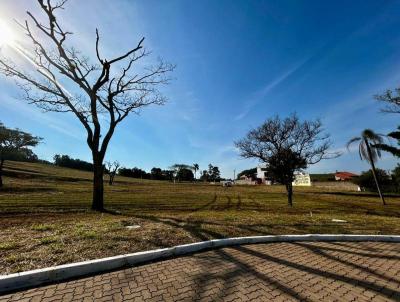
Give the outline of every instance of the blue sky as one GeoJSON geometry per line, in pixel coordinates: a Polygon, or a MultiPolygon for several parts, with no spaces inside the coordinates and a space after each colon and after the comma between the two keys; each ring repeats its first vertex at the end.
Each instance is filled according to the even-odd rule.
{"type": "MultiPolygon", "coordinates": [[[[232,142],[245,135],[248,130],[259,125],[267,118],[277,114],[283,117],[295,111],[303,119],[320,118],[333,141],[335,150],[344,150],[346,142],[367,127],[383,134],[397,128],[399,116],[379,113],[380,104],[373,99],[372,95],[400,85],[400,1],[394,1],[211,1],[127,1],[70,0],[60,18],[65,27],[75,32],[72,43],[90,56],[94,56],[95,27],[99,28],[102,35],[102,46],[104,54],[111,56],[136,44],[140,37],[146,37],[145,46],[153,52],[153,58],[161,57],[177,66],[172,83],[163,90],[169,101],[165,106],[145,108],[140,115],[133,115],[121,125],[111,143],[107,157],[129,167],[137,166],[149,170],[154,166],[166,168],[175,163],[198,163],[203,169],[210,163],[219,166],[224,177],[233,177],[233,172],[254,166],[257,162],[240,158],[232,142]]],[[[44,138],[44,143],[35,149],[39,156],[49,160],[57,153],[90,160],[90,153],[84,138],[85,132],[73,116],[66,114],[47,114],[19,100],[20,93],[12,81],[0,77],[0,120],[9,126],[27,130],[44,138]]],[[[358,172],[368,169],[367,163],[360,161],[356,152],[346,153],[340,158],[322,162],[310,168],[310,172],[328,172],[339,170],[358,172]]],[[[34,0],[0,1],[0,18],[12,25],[13,18],[24,21],[27,8],[38,13],[34,0]]],[[[398,162],[386,153],[377,166],[390,170],[398,162]]]]}

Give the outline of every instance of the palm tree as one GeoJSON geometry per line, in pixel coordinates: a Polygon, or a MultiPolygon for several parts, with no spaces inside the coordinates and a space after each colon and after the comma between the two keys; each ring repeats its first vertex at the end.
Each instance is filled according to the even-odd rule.
{"type": "Polygon", "coordinates": [[[370,163],[373,175],[377,188],[379,194],[382,201],[383,205],[387,205],[382,194],[378,180],[376,174],[375,162],[381,157],[380,149],[376,146],[382,144],[383,144],[383,140],[382,135],[376,134],[373,130],[369,129],[365,129],[361,134],[361,136],[352,138],[347,144],[347,148],[349,149],[350,145],[355,142],[359,142],[359,153],[361,160],[366,160],[370,163]]]}
{"type": "MultiPolygon", "coordinates": [[[[397,157],[400,157],[400,149],[399,147],[395,147],[391,145],[387,144],[377,144],[376,147],[383,151],[384,151],[388,152],[397,157]]],[[[394,131],[386,135],[390,138],[398,140],[397,141],[398,146],[400,146],[400,126],[399,126],[396,131],[394,131]]]]}
{"type": "Polygon", "coordinates": [[[196,173],[199,169],[199,165],[196,163],[194,164],[193,165],[193,169],[195,173],[195,181],[196,179],[196,173]]]}

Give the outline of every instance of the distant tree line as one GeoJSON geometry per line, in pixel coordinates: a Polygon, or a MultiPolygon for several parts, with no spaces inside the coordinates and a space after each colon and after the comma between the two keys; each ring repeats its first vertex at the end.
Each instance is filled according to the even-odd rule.
{"type": "MultiPolygon", "coordinates": [[[[387,171],[380,169],[375,169],[375,175],[380,185],[381,191],[385,193],[396,193],[400,192],[400,165],[398,164],[396,168],[389,173],[387,171]]],[[[364,190],[371,192],[376,192],[378,191],[372,169],[369,170],[362,172],[360,176],[353,179],[352,178],[352,182],[356,184],[364,190]]]]}
{"type": "MultiPolygon", "coordinates": [[[[198,163],[193,165],[194,166],[183,164],[175,164],[167,169],[162,169],[158,167],[153,167],[149,173],[141,169],[136,167],[130,168],[123,167],[118,170],[118,175],[128,177],[146,179],[156,180],[179,181],[196,181],[195,174],[199,169],[198,163]]],[[[219,168],[210,164],[209,163],[208,170],[202,170],[200,180],[203,181],[219,181],[221,180],[219,168]]]]}
{"type": "Polygon", "coordinates": [[[74,159],[67,155],[61,155],[57,154],[53,157],[54,163],[54,164],[58,166],[63,167],[88,171],[93,171],[93,164],[79,159],[74,159]]]}
{"type": "Polygon", "coordinates": [[[118,175],[126,177],[138,178],[142,179],[161,180],[168,180],[172,181],[173,179],[173,171],[171,170],[164,170],[160,168],[155,167],[151,169],[151,172],[149,173],[137,167],[131,168],[130,168],[123,167],[118,170],[118,175]]]}
{"type": "MultiPolygon", "coordinates": [[[[4,160],[35,162],[51,164],[62,167],[76,169],[86,171],[93,172],[94,168],[93,163],[82,160],[77,158],[73,158],[65,154],[56,154],[53,158],[53,162],[39,159],[37,155],[30,149],[37,145],[42,139],[17,129],[13,129],[5,127],[0,121],[0,186],[2,185],[1,176],[4,160]]],[[[189,165],[183,164],[174,164],[168,169],[162,169],[158,167],[153,167],[149,173],[138,167],[131,168],[123,167],[116,161],[112,162],[106,162],[103,166],[104,171],[109,177],[109,185],[113,184],[116,175],[127,177],[156,180],[177,181],[192,181],[196,180],[196,172],[200,169],[198,164],[189,165]]],[[[205,181],[221,181],[219,168],[209,163],[208,170],[203,170],[201,174],[200,180],[205,181]]]]}

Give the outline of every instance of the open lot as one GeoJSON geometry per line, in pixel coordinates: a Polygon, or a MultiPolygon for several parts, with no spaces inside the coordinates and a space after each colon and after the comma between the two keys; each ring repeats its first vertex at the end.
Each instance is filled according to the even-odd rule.
{"type": "Polygon", "coordinates": [[[287,206],[284,188],[280,186],[238,186],[230,188],[200,183],[176,183],[133,179],[118,177],[114,186],[106,186],[106,207],[121,214],[105,214],[90,211],[91,191],[90,173],[40,164],[6,162],[5,188],[0,192],[0,273],[4,274],[54,265],[139,251],[216,238],[255,235],[300,233],[331,233],[400,234],[400,198],[394,195],[387,198],[388,205],[384,208],[374,194],[346,191],[342,188],[313,187],[309,188],[295,188],[293,209],[287,206]],[[332,218],[346,220],[347,223],[332,222],[332,218]],[[141,225],[136,229],[127,229],[127,225],[141,225]]]}

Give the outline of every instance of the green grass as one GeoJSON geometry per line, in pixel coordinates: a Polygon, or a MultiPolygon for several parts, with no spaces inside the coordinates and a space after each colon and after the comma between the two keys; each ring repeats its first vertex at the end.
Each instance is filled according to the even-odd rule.
{"type": "Polygon", "coordinates": [[[330,183],[321,187],[295,188],[293,209],[288,207],[283,186],[236,186],[228,189],[218,185],[164,182],[117,177],[114,186],[105,185],[106,209],[117,211],[120,215],[107,214],[90,211],[91,193],[91,173],[41,164],[6,162],[5,188],[0,191],[0,273],[2,274],[66,263],[139,251],[216,238],[239,236],[274,234],[335,233],[362,234],[400,234],[400,198],[394,195],[387,197],[388,206],[384,207],[380,204],[379,198],[373,194],[348,191],[351,187],[335,186],[330,183]],[[126,229],[127,225],[141,225],[139,229],[126,229]],[[334,223],[331,219],[343,219],[348,223],[334,223]]]}
{"type": "Polygon", "coordinates": [[[18,245],[14,242],[2,242],[4,243],[0,243],[0,251],[12,250],[15,249],[18,245]]]}
{"type": "Polygon", "coordinates": [[[42,224],[32,225],[32,230],[38,231],[41,232],[50,231],[54,229],[55,227],[54,225],[42,224]]]}
{"type": "Polygon", "coordinates": [[[55,236],[48,236],[50,237],[45,237],[39,238],[39,240],[40,244],[44,245],[53,244],[51,243],[56,243],[59,239],[55,236]]]}

